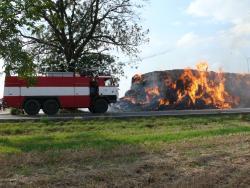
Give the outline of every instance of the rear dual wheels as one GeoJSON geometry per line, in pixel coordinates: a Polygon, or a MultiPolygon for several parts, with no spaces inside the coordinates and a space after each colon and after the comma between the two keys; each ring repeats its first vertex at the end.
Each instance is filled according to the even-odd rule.
{"type": "Polygon", "coordinates": [[[91,107],[89,107],[89,111],[92,113],[103,113],[107,112],[108,108],[108,104],[107,100],[103,99],[100,98],[100,99],[95,100],[91,107]]]}
{"type": "MultiPolygon", "coordinates": [[[[57,101],[53,99],[49,99],[43,102],[42,108],[45,114],[50,115],[54,115],[58,113],[60,107],[57,101]]],[[[41,105],[39,101],[35,99],[30,99],[26,101],[24,105],[24,111],[29,115],[37,115],[39,112],[41,108],[41,105]]]]}

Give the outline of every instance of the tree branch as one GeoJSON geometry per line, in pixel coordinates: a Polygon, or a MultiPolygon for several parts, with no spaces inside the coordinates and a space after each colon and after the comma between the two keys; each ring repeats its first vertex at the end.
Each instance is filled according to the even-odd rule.
{"type": "Polygon", "coordinates": [[[30,36],[25,35],[20,31],[19,30],[20,35],[25,38],[28,39],[35,41],[36,43],[43,44],[53,47],[58,49],[62,49],[62,47],[56,45],[44,40],[40,39],[30,36]]]}
{"type": "MultiPolygon", "coordinates": [[[[95,8],[93,21],[91,29],[87,37],[86,38],[76,51],[75,54],[75,56],[79,56],[79,55],[82,51],[84,48],[88,43],[91,39],[95,32],[96,28],[99,23],[98,19],[99,7],[100,0],[96,0],[95,2],[96,2],[95,8]]],[[[82,40],[81,37],[80,40],[82,40]]]]}

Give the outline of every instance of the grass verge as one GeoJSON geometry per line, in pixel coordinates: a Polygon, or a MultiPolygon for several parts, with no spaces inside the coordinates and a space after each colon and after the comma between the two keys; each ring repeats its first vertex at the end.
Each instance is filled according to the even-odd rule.
{"type": "Polygon", "coordinates": [[[196,186],[203,187],[207,185],[214,186],[215,184],[223,186],[245,186],[250,185],[250,167],[249,163],[250,155],[250,116],[246,115],[215,116],[144,118],[121,120],[102,120],[59,122],[51,122],[47,121],[19,123],[0,123],[0,186],[14,187],[18,186],[41,187],[65,187],[69,186],[84,187],[149,187],[153,186],[160,187],[166,185],[170,187],[196,186]]]}

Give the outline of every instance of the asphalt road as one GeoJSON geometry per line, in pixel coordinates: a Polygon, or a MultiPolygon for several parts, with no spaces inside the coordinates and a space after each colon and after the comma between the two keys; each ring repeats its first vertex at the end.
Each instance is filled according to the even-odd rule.
{"type": "Polygon", "coordinates": [[[30,116],[24,115],[14,116],[7,113],[0,113],[0,122],[9,121],[40,121],[41,119],[45,119],[53,121],[57,121],[76,120],[87,120],[91,119],[110,118],[117,118],[115,119],[123,118],[152,117],[173,116],[179,116],[200,115],[206,115],[227,114],[250,114],[250,108],[246,108],[242,109],[240,108],[238,109],[220,110],[216,109],[202,110],[185,110],[163,111],[158,111],[136,112],[131,112],[115,113],[97,114],[93,114],[85,112],[78,114],[63,114],[55,116],[52,116],[48,117],[44,115],[34,116],[30,116]]]}

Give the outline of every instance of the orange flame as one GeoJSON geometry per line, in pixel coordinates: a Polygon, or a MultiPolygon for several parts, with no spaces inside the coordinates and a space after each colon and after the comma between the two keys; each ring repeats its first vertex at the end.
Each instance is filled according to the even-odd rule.
{"type": "Polygon", "coordinates": [[[142,79],[142,74],[137,74],[132,78],[132,82],[135,83],[140,83],[140,82],[142,79]]]}
{"type": "Polygon", "coordinates": [[[165,105],[169,105],[170,104],[169,100],[165,99],[161,99],[160,98],[159,103],[160,106],[165,105]]]}
{"type": "Polygon", "coordinates": [[[156,96],[160,95],[160,89],[158,87],[154,87],[152,88],[146,88],[145,91],[147,95],[152,96],[156,96]]]}
{"type": "Polygon", "coordinates": [[[209,67],[207,62],[203,61],[205,62],[198,63],[196,66],[196,67],[198,71],[202,71],[207,72],[208,71],[208,67],[209,67]]]}
{"type": "Polygon", "coordinates": [[[199,100],[202,100],[207,105],[212,105],[218,108],[231,108],[233,103],[234,104],[239,103],[232,97],[231,97],[225,89],[225,81],[226,81],[223,73],[221,72],[217,74],[215,80],[210,80],[209,77],[208,68],[208,64],[204,62],[200,63],[196,66],[198,71],[196,75],[191,69],[185,69],[183,74],[181,75],[180,80],[182,80],[186,88],[184,94],[179,94],[178,98],[178,102],[182,100],[184,96],[189,96],[194,104],[199,100]]]}
{"type": "MultiPolygon", "coordinates": [[[[175,93],[177,98],[172,100],[165,98],[161,98],[161,95],[163,92],[159,86],[151,87],[146,87],[145,90],[146,97],[144,102],[139,102],[134,98],[125,97],[124,99],[134,104],[142,104],[140,105],[148,104],[154,99],[158,100],[160,106],[165,105],[177,105],[188,98],[187,104],[191,106],[195,106],[196,104],[201,103],[205,105],[222,109],[226,109],[231,108],[235,105],[239,104],[239,98],[233,97],[229,95],[225,88],[225,82],[226,80],[221,70],[219,73],[214,74],[213,79],[211,79],[211,74],[208,70],[208,63],[202,62],[196,65],[197,70],[195,71],[189,68],[185,69],[177,81],[173,81],[172,78],[165,78],[164,83],[167,88],[171,88],[171,91],[175,93]],[[179,80],[181,82],[181,86],[178,85],[179,80]]],[[[138,74],[133,77],[133,83],[140,83],[142,80],[142,75],[138,74]]]]}
{"type": "Polygon", "coordinates": [[[160,95],[160,89],[157,87],[154,87],[150,88],[145,88],[146,96],[146,103],[150,103],[151,100],[155,97],[160,95]]]}

